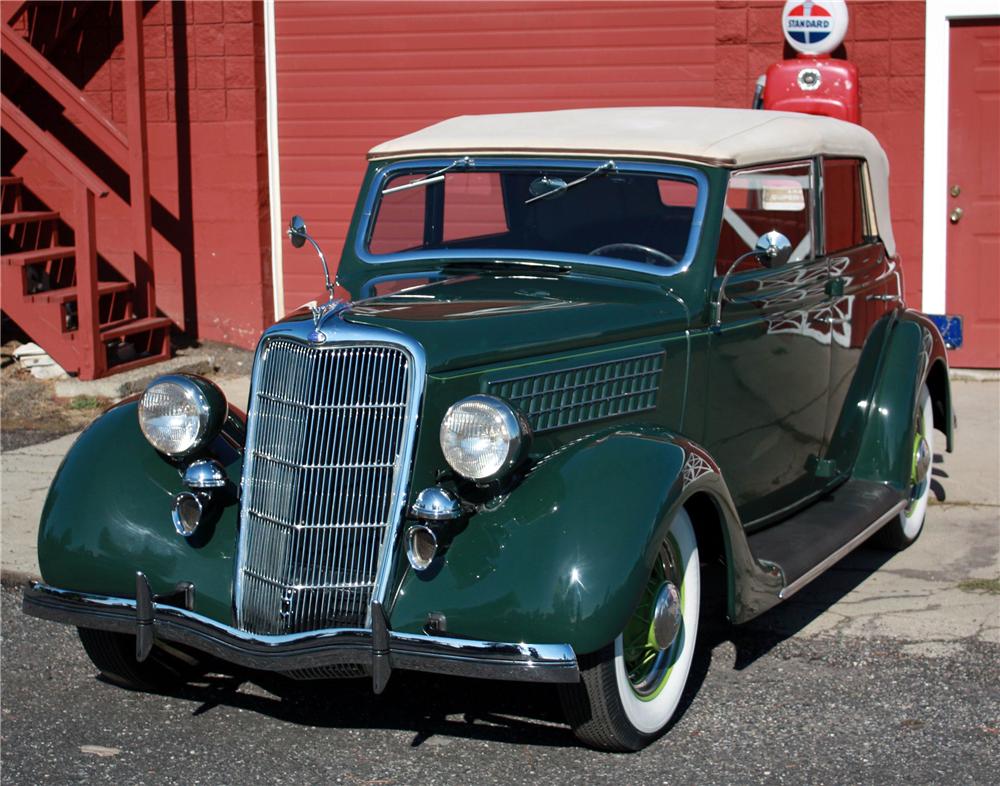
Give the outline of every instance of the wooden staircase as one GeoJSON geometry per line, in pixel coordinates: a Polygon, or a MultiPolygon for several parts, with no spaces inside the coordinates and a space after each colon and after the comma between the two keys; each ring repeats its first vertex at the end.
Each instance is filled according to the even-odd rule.
{"type": "MultiPolygon", "coordinates": [[[[4,19],[0,24],[4,54],[16,64],[21,73],[3,79],[2,128],[26,153],[0,176],[0,279],[3,311],[66,370],[88,380],[169,358],[171,320],[155,311],[143,85],[141,3],[122,2],[123,35],[132,71],[129,77],[129,133],[128,138],[86,100],[85,95],[4,19]],[[127,174],[133,228],[135,268],[121,271],[97,255],[96,201],[108,197],[109,186],[51,133],[29,118],[31,93],[40,87],[73,115],[75,129],[127,174]],[[27,172],[46,172],[49,176],[34,183],[15,173],[19,168],[27,172]],[[54,210],[45,189],[54,182],[60,186],[54,210]],[[73,195],[67,207],[66,192],[73,195]]],[[[25,3],[11,19],[36,7],[25,3]]]]}

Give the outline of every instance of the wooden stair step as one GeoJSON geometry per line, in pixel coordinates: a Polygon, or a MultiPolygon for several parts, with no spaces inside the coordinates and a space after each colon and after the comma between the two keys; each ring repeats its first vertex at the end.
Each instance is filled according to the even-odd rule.
{"type": "Polygon", "coordinates": [[[172,325],[172,321],[165,317],[149,317],[141,319],[122,321],[101,330],[100,336],[101,342],[107,342],[130,335],[157,329],[168,328],[172,325]]]}
{"type": "Polygon", "coordinates": [[[21,185],[23,181],[21,177],[15,176],[0,176],[0,186],[6,187],[11,186],[21,185]]]}
{"type": "MultiPolygon", "coordinates": [[[[78,287],[72,286],[36,293],[32,296],[37,300],[53,303],[63,303],[77,299],[78,287]]],[[[98,297],[115,293],[125,292],[131,290],[133,285],[127,282],[98,282],[97,286],[98,292],[98,297]]]]}
{"type": "Polygon", "coordinates": [[[0,262],[5,265],[20,266],[38,263],[73,256],[75,252],[75,248],[71,246],[56,246],[47,248],[37,249],[0,256],[0,262]]]}
{"type": "Polygon", "coordinates": [[[0,214],[0,226],[37,222],[58,219],[60,214],[56,211],[21,211],[17,212],[5,213],[0,214]]]}

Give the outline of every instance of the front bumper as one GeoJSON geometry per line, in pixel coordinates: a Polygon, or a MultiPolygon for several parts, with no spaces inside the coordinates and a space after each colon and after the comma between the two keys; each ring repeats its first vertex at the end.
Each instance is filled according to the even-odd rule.
{"type": "Polygon", "coordinates": [[[579,669],[572,646],[561,644],[500,643],[390,631],[379,604],[373,604],[372,628],[337,629],[275,636],[257,636],[219,623],[183,608],[158,602],[148,594],[145,578],[139,573],[137,600],[64,590],[31,581],[24,590],[23,611],[32,616],[77,626],[134,634],[137,638],[137,657],[142,660],[155,639],[180,643],[231,663],[250,668],[284,672],[302,671],[343,664],[364,665],[371,671],[375,692],[382,690],[393,668],[490,679],[561,683],[578,682],[579,669]]]}

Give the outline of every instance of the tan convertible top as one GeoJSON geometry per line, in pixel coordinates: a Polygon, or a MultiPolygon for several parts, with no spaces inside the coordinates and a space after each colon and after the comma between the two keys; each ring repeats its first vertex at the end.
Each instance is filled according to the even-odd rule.
{"type": "Polygon", "coordinates": [[[455,117],[379,145],[370,150],[369,159],[468,154],[567,154],[691,160],[733,167],[805,158],[820,154],[865,158],[868,163],[879,233],[890,254],[896,254],[889,209],[887,157],[875,137],[859,125],[820,116],[760,110],[689,107],[632,107],[560,110],[556,111],[455,117]]]}

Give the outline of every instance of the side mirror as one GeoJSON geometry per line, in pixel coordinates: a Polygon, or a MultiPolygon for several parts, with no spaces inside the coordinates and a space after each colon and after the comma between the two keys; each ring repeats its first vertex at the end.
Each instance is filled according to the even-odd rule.
{"type": "Polygon", "coordinates": [[[304,220],[300,215],[294,215],[291,220],[287,231],[291,244],[296,248],[302,248],[307,241],[314,247],[321,261],[324,273],[326,288],[329,294],[331,304],[335,299],[334,294],[335,290],[330,278],[328,265],[325,256],[320,247],[312,237],[308,234],[304,220]]]}
{"type": "Polygon", "coordinates": [[[294,248],[299,248],[303,247],[307,239],[306,226],[302,216],[296,215],[291,219],[287,233],[294,248]]]}
{"type": "Polygon", "coordinates": [[[712,325],[716,328],[721,327],[722,304],[725,298],[725,288],[729,278],[740,262],[752,256],[763,266],[769,269],[781,267],[789,261],[793,250],[790,242],[786,236],[776,230],[772,230],[759,237],[753,249],[737,257],[728,269],[711,301],[712,313],[712,325]]]}
{"type": "Polygon", "coordinates": [[[753,253],[763,266],[771,269],[781,267],[789,261],[793,250],[790,242],[786,236],[774,229],[758,237],[753,253]]]}

